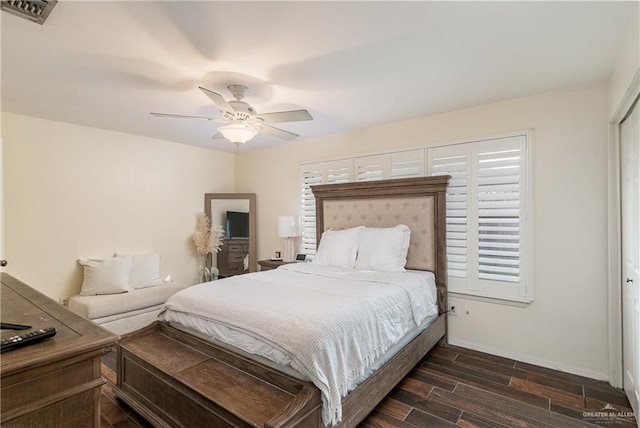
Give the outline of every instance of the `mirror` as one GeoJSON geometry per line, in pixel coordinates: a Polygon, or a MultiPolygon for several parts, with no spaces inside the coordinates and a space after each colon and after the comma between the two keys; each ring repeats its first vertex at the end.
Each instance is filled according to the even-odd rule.
{"type": "Polygon", "coordinates": [[[205,208],[205,214],[209,217],[212,227],[222,226],[225,232],[224,240],[219,252],[211,255],[208,261],[208,266],[216,267],[219,272],[218,277],[222,278],[235,275],[257,271],[256,250],[256,231],[255,208],[256,198],[254,193],[206,193],[204,202],[205,208]]]}

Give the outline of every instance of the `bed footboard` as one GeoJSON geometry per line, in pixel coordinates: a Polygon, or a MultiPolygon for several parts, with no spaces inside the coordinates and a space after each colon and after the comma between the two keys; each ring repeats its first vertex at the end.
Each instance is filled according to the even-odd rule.
{"type": "Polygon", "coordinates": [[[306,383],[253,361],[249,360],[160,322],[156,322],[148,327],[123,337],[118,348],[118,359],[116,395],[157,427],[184,427],[197,426],[220,427],[321,427],[321,403],[319,391],[311,383],[306,383]]]}
{"type": "MultiPolygon", "coordinates": [[[[322,428],[320,391],[312,384],[304,382],[160,322],[156,322],[148,327],[122,337],[118,349],[118,358],[116,395],[156,427],[189,427],[198,426],[217,427],[322,428]]],[[[446,333],[446,314],[441,314],[438,319],[370,377],[343,399],[343,419],[337,426],[352,428],[364,419],[394,386],[403,378],[446,333]]]]}
{"type": "Polygon", "coordinates": [[[343,406],[343,419],[335,428],[349,428],[357,426],[375,407],[422,359],[436,344],[446,336],[446,314],[441,314],[432,324],[366,380],[344,398],[342,402],[343,406]]]}

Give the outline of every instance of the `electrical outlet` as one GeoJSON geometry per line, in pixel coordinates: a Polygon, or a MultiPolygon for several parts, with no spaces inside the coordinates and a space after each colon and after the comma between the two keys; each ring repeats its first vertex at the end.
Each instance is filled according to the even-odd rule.
{"type": "Polygon", "coordinates": [[[449,315],[452,316],[458,316],[457,309],[456,305],[450,304],[449,305],[449,315]]]}
{"type": "Polygon", "coordinates": [[[59,299],[59,303],[66,307],[68,306],[69,297],[60,297],[59,299]]]}

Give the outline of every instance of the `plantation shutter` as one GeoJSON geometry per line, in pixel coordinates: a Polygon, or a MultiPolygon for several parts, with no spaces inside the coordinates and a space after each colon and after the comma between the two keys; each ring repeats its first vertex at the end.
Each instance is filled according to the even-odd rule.
{"type": "Polygon", "coordinates": [[[427,159],[430,175],[451,175],[447,190],[446,209],[447,235],[446,244],[450,291],[502,298],[530,299],[532,294],[526,280],[526,266],[523,249],[531,247],[526,245],[526,173],[527,135],[518,136],[429,148],[427,159]]]}
{"type": "Polygon", "coordinates": [[[325,178],[322,182],[328,184],[351,182],[353,180],[353,159],[344,159],[338,160],[325,162],[325,178]]]}
{"type": "Polygon", "coordinates": [[[531,148],[530,133],[522,133],[504,137],[431,147],[352,157],[300,165],[300,194],[303,231],[301,251],[307,254],[316,254],[316,208],[311,185],[402,178],[430,175],[451,175],[446,196],[446,245],[448,266],[449,288],[451,292],[530,303],[533,296],[533,286],[530,280],[532,261],[532,242],[526,214],[532,209],[526,202],[530,197],[530,166],[527,161],[531,148]]]}
{"type": "Polygon", "coordinates": [[[358,157],[355,158],[356,181],[366,181],[396,178],[404,178],[421,176],[425,176],[425,162],[424,149],[417,149],[415,150],[403,151],[383,154],[358,157]]]}
{"type": "Polygon", "coordinates": [[[301,246],[300,251],[306,254],[315,254],[317,245],[316,238],[316,211],[315,198],[312,191],[311,186],[319,184],[329,184],[353,181],[353,159],[342,159],[339,160],[300,165],[300,199],[301,203],[300,210],[300,214],[302,226],[301,246]]]}
{"type": "Polygon", "coordinates": [[[468,165],[467,156],[464,152],[465,147],[457,146],[449,146],[429,149],[429,163],[431,167],[431,175],[451,175],[446,195],[446,241],[448,273],[450,277],[467,278],[468,256],[467,184],[467,169],[468,165]]]}
{"type": "Polygon", "coordinates": [[[518,144],[515,138],[501,140],[483,147],[477,154],[477,162],[478,188],[477,192],[478,218],[478,277],[482,279],[518,283],[520,279],[520,228],[522,169],[521,164],[524,157],[524,147],[518,144]]]}
{"type": "Polygon", "coordinates": [[[390,171],[389,178],[405,178],[423,176],[425,175],[425,153],[424,149],[399,152],[391,153],[390,171]]]}
{"type": "Polygon", "coordinates": [[[315,199],[311,190],[312,185],[322,184],[323,168],[323,162],[311,164],[304,164],[300,165],[300,189],[301,195],[300,199],[301,203],[300,209],[300,213],[302,232],[300,252],[307,254],[315,254],[316,248],[316,208],[315,199]]]}
{"type": "Polygon", "coordinates": [[[385,155],[370,155],[372,156],[367,156],[355,158],[355,167],[356,181],[363,181],[380,180],[384,178],[385,162],[385,155]]]}

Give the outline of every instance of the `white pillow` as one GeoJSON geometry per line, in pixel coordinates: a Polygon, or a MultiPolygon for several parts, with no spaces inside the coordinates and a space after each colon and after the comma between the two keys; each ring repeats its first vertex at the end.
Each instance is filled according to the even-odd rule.
{"type": "Polygon", "coordinates": [[[336,266],[340,267],[353,268],[356,259],[357,253],[359,234],[363,226],[359,226],[354,228],[342,230],[331,230],[325,231],[322,235],[318,249],[312,263],[327,266],[336,266]]]}
{"type": "Polygon", "coordinates": [[[164,284],[160,277],[160,257],[158,253],[143,255],[139,255],[116,253],[114,257],[124,256],[128,256],[132,258],[132,263],[128,281],[129,288],[138,289],[164,284]]]}
{"type": "Polygon", "coordinates": [[[105,259],[80,259],[79,262],[84,268],[84,278],[80,295],[86,295],[114,294],[132,291],[128,284],[132,261],[131,256],[124,256],[105,259]]]}
{"type": "Polygon", "coordinates": [[[372,228],[366,227],[360,233],[357,258],[355,264],[356,270],[369,270],[391,272],[404,272],[410,240],[410,230],[408,226],[402,224],[389,228],[372,228]]]}

